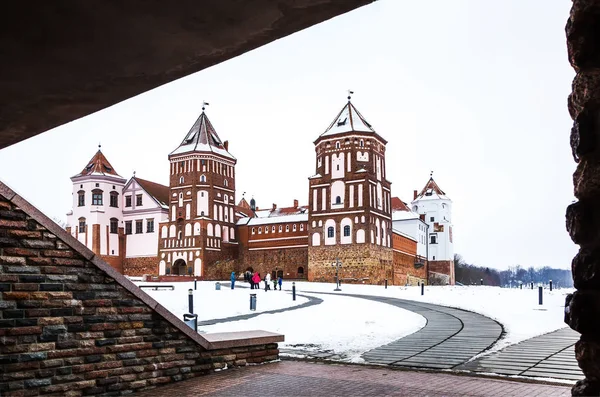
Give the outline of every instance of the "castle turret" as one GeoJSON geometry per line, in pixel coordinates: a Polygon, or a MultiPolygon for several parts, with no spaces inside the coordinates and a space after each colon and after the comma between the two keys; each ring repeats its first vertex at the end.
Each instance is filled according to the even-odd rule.
{"type": "Polygon", "coordinates": [[[203,107],[202,112],[181,143],[169,156],[170,166],[170,188],[169,221],[161,224],[161,234],[159,242],[159,274],[170,274],[204,276],[204,267],[219,260],[228,259],[229,252],[228,245],[235,241],[235,169],[236,159],[228,151],[229,146],[227,141],[222,141],[207,116],[203,107]]]}
{"type": "Polygon", "coordinates": [[[435,273],[444,274],[449,276],[449,283],[454,284],[455,279],[454,274],[454,257],[452,227],[452,201],[438,185],[431,176],[425,186],[416,196],[411,204],[412,210],[423,217],[428,226],[428,249],[429,273],[435,273]]]}

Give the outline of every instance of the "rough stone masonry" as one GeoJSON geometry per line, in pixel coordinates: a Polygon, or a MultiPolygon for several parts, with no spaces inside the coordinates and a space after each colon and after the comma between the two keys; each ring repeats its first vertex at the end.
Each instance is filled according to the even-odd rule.
{"type": "MultiPolygon", "coordinates": [[[[222,348],[211,349],[206,339],[189,328],[105,263],[94,257],[91,251],[77,250],[65,242],[70,238],[65,232],[62,240],[60,227],[50,230],[30,215],[35,209],[0,183],[0,396],[33,396],[45,394],[72,396],[104,394],[119,395],[205,374],[215,369],[263,362],[278,359],[277,343],[268,343],[268,337],[237,343],[221,343],[222,348]],[[7,191],[17,198],[7,200],[7,191]]],[[[47,225],[51,221],[39,214],[47,225]]]]}
{"type": "Polygon", "coordinates": [[[572,261],[572,271],[576,292],[567,298],[565,310],[565,320],[571,328],[581,333],[581,337],[575,346],[576,357],[585,377],[573,387],[572,394],[578,396],[600,395],[600,0],[573,0],[573,4],[566,28],[569,61],[577,73],[572,85],[572,92],[568,100],[568,108],[574,123],[572,128],[570,141],[574,158],[578,164],[574,176],[574,193],[578,200],[568,207],[566,215],[566,227],[573,241],[580,246],[579,252],[572,261]]]}

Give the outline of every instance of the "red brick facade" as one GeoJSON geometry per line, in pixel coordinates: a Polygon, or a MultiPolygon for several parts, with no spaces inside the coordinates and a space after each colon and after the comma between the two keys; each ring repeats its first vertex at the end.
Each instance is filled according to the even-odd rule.
{"type": "Polygon", "coordinates": [[[425,258],[417,257],[417,241],[404,235],[397,233],[393,233],[393,285],[413,285],[422,283],[427,281],[427,262],[425,258]]]}
{"type": "Polygon", "coordinates": [[[158,256],[151,257],[125,258],[123,266],[123,273],[130,276],[141,276],[149,274],[156,274],[157,264],[159,261],[158,256]]]}
{"type": "Polygon", "coordinates": [[[205,374],[215,369],[278,359],[277,344],[258,337],[257,342],[216,344],[196,333],[126,279],[28,203],[0,183],[0,344],[0,393],[4,396],[30,396],[44,394],[77,396],[107,394],[121,395],[205,374]],[[211,345],[224,347],[214,349],[211,345]]]}

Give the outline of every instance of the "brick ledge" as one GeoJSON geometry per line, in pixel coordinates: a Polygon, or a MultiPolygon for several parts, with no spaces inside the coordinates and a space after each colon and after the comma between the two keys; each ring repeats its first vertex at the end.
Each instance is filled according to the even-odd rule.
{"type": "Polygon", "coordinates": [[[282,342],[284,341],[284,335],[261,330],[253,330],[249,331],[226,332],[207,334],[201,334],[208,343],[209,347],[206,348],[210,350],[233,348],[282,342]]]}

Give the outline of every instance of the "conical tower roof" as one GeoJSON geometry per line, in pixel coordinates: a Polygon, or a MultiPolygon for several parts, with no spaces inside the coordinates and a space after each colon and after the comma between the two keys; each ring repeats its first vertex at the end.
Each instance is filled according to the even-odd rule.
{"type": "Polygon", "coordinates": [[[208,119],[204,110],[195,122],[179,146],[179,147],[169,154],[174,155],[192,152],[211,152],[228,158],[235,159],[228,151],[226,145],[221,140],[209,119],[208,119]]]}
{"type": "Polygon", "coordinates": [[[368,132],[375,133],[375,131],[351,102],[349,99],[347,104],[343,107],[334,120],[320,137],[333,135],[350,132],[368,132]]]}
{"type": "Polygon", "coordinates": [[[425,186],[413,201],[424,199],[449,199],[434,180],[432,175],[425,186]]]}
{"type": "Polygon", "coordinates": [[[83,170],[78,174],[72,177],[91,176],[112,176],[122,178],[116,171],[109,162],[101,151],[100,148],[87,164],[83,170]]]}

